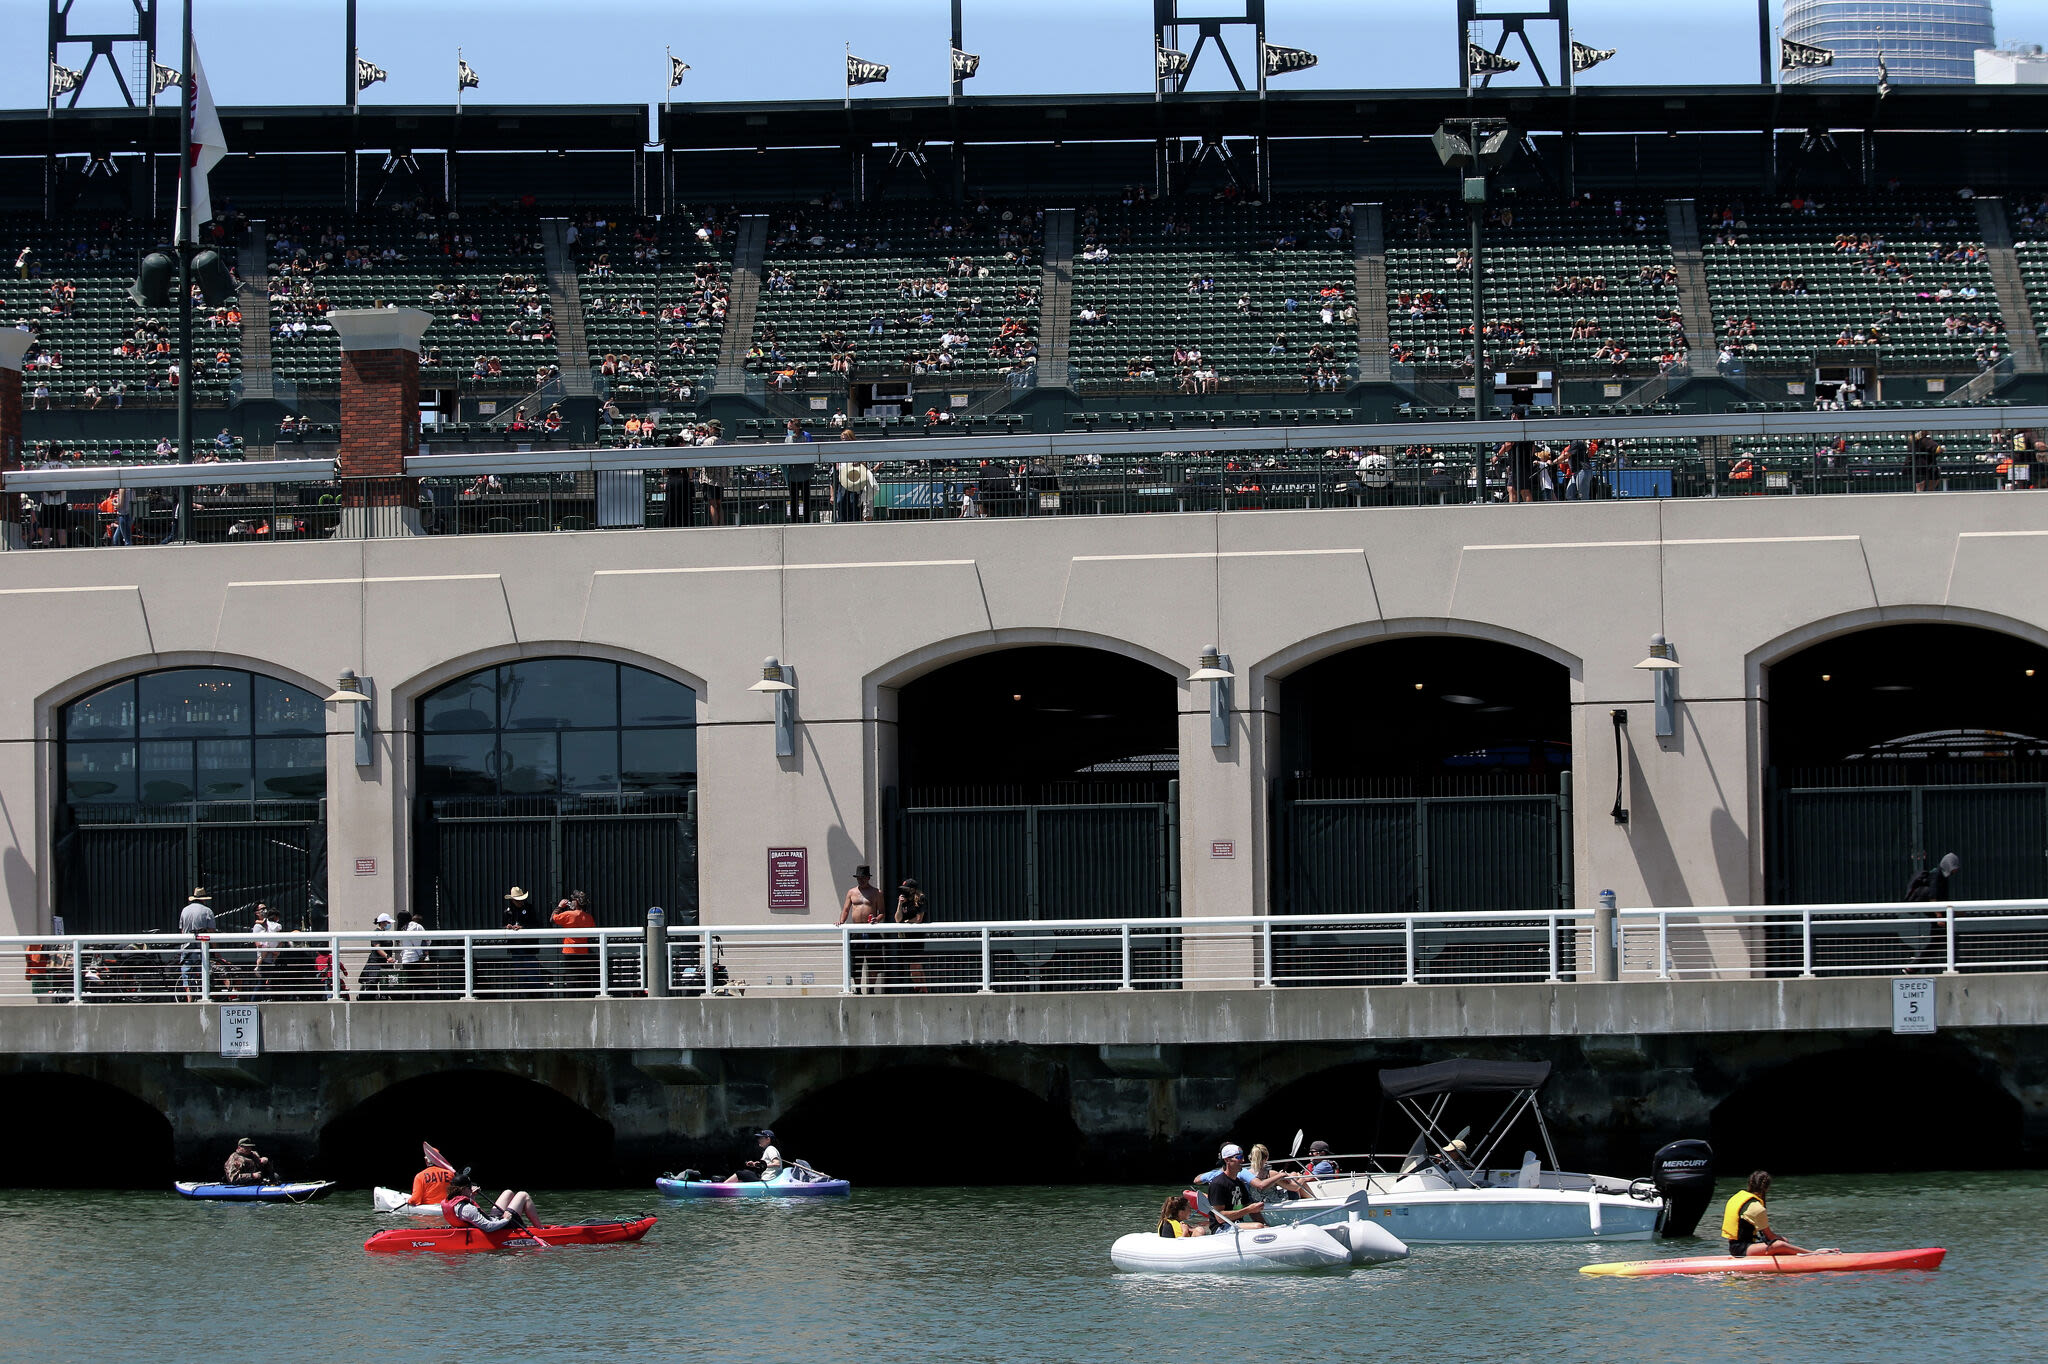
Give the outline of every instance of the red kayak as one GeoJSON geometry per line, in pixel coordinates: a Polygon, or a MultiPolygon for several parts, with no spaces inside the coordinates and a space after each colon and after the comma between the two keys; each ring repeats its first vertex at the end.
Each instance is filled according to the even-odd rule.
{"type": "Polygon", "coordinates": [[[599,1221],[488,1233],[474,1228],[434,1227],[392,1229],[376,1233],[364,1243],[369,1253],[403,1253],[419,1251],[462,1253],[525,1248],[540,1246],[586,1245],[639,1241],[655,1225],[657,1217],[648,1216],[628,1221],[599,1221]]]}
{"type": "Polygon", "coordinates": [[[1945,1248],[1923,1248],[1907,1250],[1859,1253],[1827,1252],[1802,1255],[1736,1257],[1727,1255],[1593,1264],[1581,1267],[1580,1273],[1599,1276],[1628,1277],[1697,1274],[1765,1274],[1938,1269],[1945,1256],[1945,1248]]]}

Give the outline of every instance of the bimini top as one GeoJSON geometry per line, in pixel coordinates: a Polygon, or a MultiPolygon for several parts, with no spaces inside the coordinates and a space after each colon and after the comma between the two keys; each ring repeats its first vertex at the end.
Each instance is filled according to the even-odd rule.
{"type": "Polygon", "coordinates": [[[1523,1062],[1495,1061],[1460,1058],[1415,1067],[1380,1071],[1379,1079],[1383,1091],[1389,1098],[1400,1099],[1461,1092],[1516,1092],[1536,1089],[1543,1084],[1551,1070],[1550,1062],[1523,1062]]]}

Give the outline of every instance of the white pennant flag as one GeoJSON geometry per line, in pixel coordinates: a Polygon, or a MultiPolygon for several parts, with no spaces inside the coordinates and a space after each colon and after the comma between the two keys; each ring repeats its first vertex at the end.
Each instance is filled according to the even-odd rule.
{"type": "Polygon", "coordinates": [[[151,93],[152,100],[166,89],[183,86],[182,75],[176,70],[160,63],[152,64],[151,93]]]}
{"type": "Polygon", "coordinates": [[[1478,44],[1467,42],[1467,70],[1471,75],[1511,72],[1520,68],[1521,61],[1490,52],[1478,44]]]}
{"type": "Polygon", "coordinates": [[[187,151],[184,173],[191,176],[192,219],[189,225],[182,220],[183,198],[181,194],[177,241],[196,241],[196,227],[212,219],[208,178],[211,169],[226,157],[228,150],[219,117],[204,74],[196,46],[191,56],[190,86],[187,93],[192,109],[191,141],[187,151]]]}
{"type": "Polygon", "coordinates": [[[1617,49],[1595,49],[1574,39],[1571,46],[1571,66],[1574,73],[1583,72],[1615,56],[1617,49]]]}
{"type": "Polygon", "coordinates": [[[52,98],[66,94],[78,89],[82,83],[83,77],[80,72],[66,68],[52,62],[50,70],[50,94],[52,98]]]}
{"type": "Polygon", "coordinates": [[[674,89],[682,83],[684,74],[691,69],[690,65],[675,57],[670,52],[669,57],[670,67],[669,88],[674,89]]]}
{"type": "Polygon", "coordinates": [[[954,47],[951,51],[951,62],[952,78],[957,81],[963,81],[975,76],[981,59],[979,55],[968,53],[954,47]]]}

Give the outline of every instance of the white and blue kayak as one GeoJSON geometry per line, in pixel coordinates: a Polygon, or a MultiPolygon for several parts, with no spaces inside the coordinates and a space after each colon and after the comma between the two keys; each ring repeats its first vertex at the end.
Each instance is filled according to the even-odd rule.
{"type": "Polygon", "coordinates": [[[787,1167],[768,1179],[736,1181],[702,1179],[695,1170],[661,1177],[656,1180],[656,1189],[667,1197],[692,1199],[781,1198],[841,1196],[850,1194],[850,1182],[803,1169],[787,1167]]]}
{"type": "Polygon", "coordinates": [[[192,1199],[228,1202],[267,1202],[306,1203],[326,1197],[338,1186],[336,1181],[300,1181],[269,1184],[231,1184],[215,1182],[176,1181],[173,1188],[179,1195],[192,1199]]]}
{"type": "Polygon", "coordinates": [[[379,1186],[373,1190],[373,1205],[376,1212],[386,1214],[431,1215],[440,1216],[442,1205],[438,1202],[426,1204],[415,1204],[410,1201],[410,1192],[379,1186]]]}
{"type": "Polygon", "coordinates": [[[1240,1273],[1330,1269],[1406,1258],[1408,1247],[1383,1228],[1360,1220],[1334,1226],[1301,1225],[1283,1226],[1243,1225],[1203,1236],[1171,1238],[1152,1232],[1132,1233],[1116,1239],[1111,1248],[1111,1261],[1120,1271],[1153,1273],[1240,1273]]]}

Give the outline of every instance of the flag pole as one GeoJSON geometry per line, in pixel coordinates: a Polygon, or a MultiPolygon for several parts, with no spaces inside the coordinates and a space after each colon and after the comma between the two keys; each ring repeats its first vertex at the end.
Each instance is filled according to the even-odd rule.
{"type": "Polygon", "coordinates": [[[852,82],[851,77],[851,62],[850,41],[845,44],[846,52],[845,83],[844,92],[844,107],[850,111],[852,82]]]}
{"type": "MultiPolygon", "coordinates": [[[[183,115],[181,122],[180,204],[176,248],[179,265],[179,380],[177,388],[177,439],[179,464],[190,465],[193,459],[192,443],[193,353],[192,267],[196,246],[196,225],[193,221],[194,128],[199,81],[194,76],[193,49],[193,0],[185,0],[182,25],[183,115]]],[[[179,542],[189,541],[191,488],[183,485],[178,494],[175,534],[179,542]]]]}
{"type": "Polygon", "coordinates": [[[462,103],[463,83],[462,79],[463,49],[458,45],[458,69],[457,92],[457,109],[460,113],[462,103]]]}

